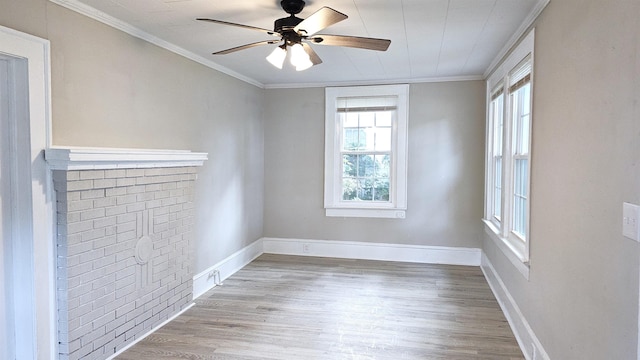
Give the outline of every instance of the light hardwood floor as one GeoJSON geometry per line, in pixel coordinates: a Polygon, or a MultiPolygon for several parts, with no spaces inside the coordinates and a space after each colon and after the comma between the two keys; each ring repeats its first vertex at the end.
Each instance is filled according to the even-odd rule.
{"type": "Polygon", "coordinates": [[[195,306],[119,356],[118,360],[161,359],[207,359],[226,360],[249,359],[387,359],[391,360],[404,359],[524,359],[508,324],[479,268],[473,267],[268,255],[263,255],[225,281],[223,286],[217,287],[195,300],[195,306]]]}

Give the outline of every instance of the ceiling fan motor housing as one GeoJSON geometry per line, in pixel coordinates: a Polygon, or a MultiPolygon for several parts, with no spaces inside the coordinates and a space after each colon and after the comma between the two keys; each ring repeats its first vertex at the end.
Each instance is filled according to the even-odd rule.
{"type": "Polygon", "coordinates": [[[289,14],[294,15],[300,13],[303,9],[306,3],[302,0],[282,0],[280,3],[284,11],[289,14]]]}

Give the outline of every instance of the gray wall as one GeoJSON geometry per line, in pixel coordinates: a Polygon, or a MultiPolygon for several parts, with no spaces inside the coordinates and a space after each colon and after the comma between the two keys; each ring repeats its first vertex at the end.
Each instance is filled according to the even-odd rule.
{"type": "Polygon", "coordinates": [[[531,256],[530,281],[525,280],[488,238],[484,242],[484,250],[552,359],[635,359],[638,329],[638,244],[622,236],[622,202],[640,203],[640,111],[638,101],[640,94],[640,21],[640,1],[615,1],[551,0],[536,25],[531,202],[531,256]]]}
{"type": "Polygon", "coordinates": [[[484,106],[485,96],[484,81],[412,84],[410,88],[408,207],[405,219],[373,219],[325,217],[323,205],[324,122],[324,88],[266,90],[265,109],[265,211],[264,236],[269,237],[304,239],[356,241],[418,245],[432,245],[481,248],[479,220],[482,216],[483,198],[484,106]]]}
{"type": "Polygon", "coordinates": [[[0,0],[0,24],[51,40],[52,71],[53,145],[101,147],[184,149],[209,153],[209,159],[199,171],[199,178],[196,182],[196,252],[195,273],[202,271],[262,236],[263,182],[263,123],[262,110],[263,90],[218,72],[44,0],[0,0]]]}

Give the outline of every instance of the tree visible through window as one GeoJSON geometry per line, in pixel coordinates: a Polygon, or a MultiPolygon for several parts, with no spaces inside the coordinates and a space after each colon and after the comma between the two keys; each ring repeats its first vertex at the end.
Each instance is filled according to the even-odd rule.
{"type": "Polygon", "coordinates": [[[392,115],[391,111],[349,111],[339,113],[343,131],[343,143],[341,149],[341,156],[343,161],[342,182],[342,199],[346,201],[389,201],[390,172],[391,162],[391,145],[392,115]]]}

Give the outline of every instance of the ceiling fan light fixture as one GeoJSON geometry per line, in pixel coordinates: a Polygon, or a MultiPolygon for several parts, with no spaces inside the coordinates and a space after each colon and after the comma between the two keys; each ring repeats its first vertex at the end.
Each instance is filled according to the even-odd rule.
{"type": "Polygon", "coordinates": [[[313,65],[311,61],[309,56],[301,44],[298,43],[291,46],[291,64],[295,67],[297,71],[301,71],[307,69],[313,65]]]}
{"type": "Polygon", "coordinates": [[[274,66],[278,68],[278,69],[282,69],[287,53],[286,48],[285,50],[285,45],[284,45],[276,47],[270,55],[266,57],[266,60],[274,66]]]}

